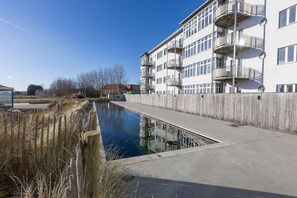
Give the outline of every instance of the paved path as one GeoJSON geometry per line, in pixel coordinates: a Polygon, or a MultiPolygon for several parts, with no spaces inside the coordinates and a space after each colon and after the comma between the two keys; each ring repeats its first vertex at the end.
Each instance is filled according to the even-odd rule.
{"type": "MultiPolygon", "coordinates": [[[[193,183],[208,186],[215,186],[224,189],[236,189],[248,192],[259,192],[263,193],[263,197],[270,197],[265,195],[271,195],[278,197],[278,195],[297,196],[297,136],[283,133],[246,126],[233,127],[231,123],[197,116],[149,106],[134,103],[124,102],[114,102],[117,104],[176,125],[222,141],[221,146],[212,146],[194,151],[182,153],[178,153],[178,155],[168,155],[164,154],[162,158],[153,158],[153,160],[141,160],[134,158],[122,160],[123,165],[129,169],[147,176],[151,176],[155,178],[193,183]]],[[[200,197],[195,194],[191,197],[200,197]]],[[[258,195],[250,197],[260,197],[258,195]]],[[[219,194],[214,194],[215,196],[219,196],[219,194]]],[[[235,194],[234,197],[240,197],[235,194]]],[[[206,190],[213,188],[205,188],[206,190]]],[[[238,193],[240,191],[233,191],[238,193]]]]}
{"type": "Polygon", "coordinates": [[[15,103],[14,105],[14,109],[21,110],[27,110],[42,109],[47,109],[49,105],[50,104],[37,104],[21,103],[15,103]]]}

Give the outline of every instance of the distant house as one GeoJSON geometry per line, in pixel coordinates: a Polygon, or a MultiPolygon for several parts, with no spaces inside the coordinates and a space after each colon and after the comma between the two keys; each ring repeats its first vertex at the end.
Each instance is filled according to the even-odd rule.
{"type": "Polygon", "coordinates": [[[13,98],[14,88],[8,87],[1,85],[0,86],[0,108],[10,108],[14,106],[14,102],[13,98]]]}
{"type": "Polygon", "coordinates": [[[102,89],[102,92],[105,94],[122,94],[126,93],[133,94],[139,94],[140,92],[140,85],[126,84],[107,84],[109,85],[105,85],[102,89]]]}

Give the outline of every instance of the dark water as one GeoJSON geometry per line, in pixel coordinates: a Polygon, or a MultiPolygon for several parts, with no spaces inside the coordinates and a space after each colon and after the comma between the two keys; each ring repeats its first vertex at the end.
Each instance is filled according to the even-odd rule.
{"type": "Polygon", "coordinates": [[[119,156],[124,158],[168,151],[186,148],[201,146],[207,144],[211,144],[216,142],[206,138],[192,133],[188,131],[169,124],[156,119],[152,118],[136,113],[114,104],[110,103],[97,104],[97,111],[99,119],[104,147],[106,149],[116,147],[119,156]]]}

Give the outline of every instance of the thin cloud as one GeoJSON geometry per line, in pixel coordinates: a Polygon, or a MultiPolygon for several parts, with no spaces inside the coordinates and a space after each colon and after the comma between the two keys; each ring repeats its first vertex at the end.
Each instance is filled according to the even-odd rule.
{"type": "Polygon", "coordinates": [[[0,18],[0,22],[1,21],[7,24],[12,27],[16,28],[17,29],[33,36],[37,38],[43,39],[43,38],[36,34],[26,29],[21,27],[6,20],[2,18],[0,18]]]}
{"type": "Polygon", "coordinates": [[[7,79],[15,79],[15,77],[13,76],[7,76],[7,79]]]}

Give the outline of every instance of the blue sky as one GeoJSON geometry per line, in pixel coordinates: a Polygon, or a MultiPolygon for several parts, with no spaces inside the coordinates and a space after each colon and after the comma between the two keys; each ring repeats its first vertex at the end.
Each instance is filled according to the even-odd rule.
{"type": "Polygon", "coordinates": [[[179,22],[198,7],[204,1],[200,0],[0,0],[0,84],[13,87],[17,90],[26,90],[29,84],[41,84],[47,89],[51,82],[59,77],[74,78],[80,73],[120,64],[125,67],[130,83],[139,83],[139,55],[153,47],[173,32],[179,28],[179,22]]]}

